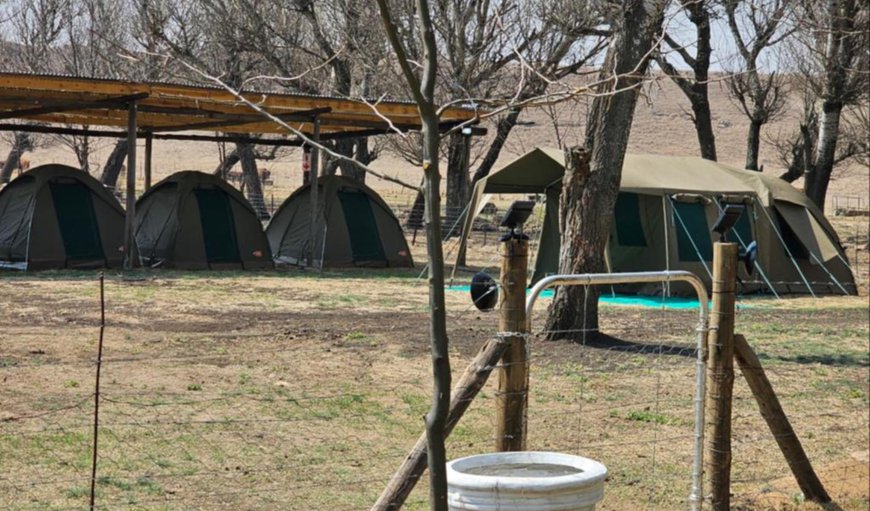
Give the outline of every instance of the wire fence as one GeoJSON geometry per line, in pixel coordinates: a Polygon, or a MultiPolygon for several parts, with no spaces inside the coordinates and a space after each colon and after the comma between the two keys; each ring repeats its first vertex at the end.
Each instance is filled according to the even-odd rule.
{"type": "MultiPolygon", "coordinates": [[[[430,398],[428,350],[424,332],[425,308],[401,308],[388,300],[373,311],[354,299],[352,285],[336,281],[317,291],[349,306],[315,311],[281,305],[270,312],[252,305],[252,296],[282,292],[280,280],[257,281],[248,292],[232,291],[233,309],[223,309],[222,302],[200,303],[157,278],[153,283],[109,283],[108,325],[102,363],[95,509],[267,509],[330,510],[369,509],[420,434],[430,398]],[[173,307],[187,310],[184,322],[168,322],[173,307]]],[[[605,500],[607,509],[686,509],[691,483],[696,310],[603,305],[601,311],[602,338],[581,330],[573,331],[575,342],[546,340],[541,306],[530,340],[529,449],[568,452],[595,459],[609,468],[605,500]]],[[[85,280],[51,284],[79,293],[75,299],[91,304],[73,314],[49,301],[24,304],[2,324],[0,416],[0,510],[88,509],[99,313],[90,290],[96,283],[85,280]]],[[[787,414],[825,484],[837,488],[866,484],[866,465],[852,463],[854,453],[868,446],[867,325],[857,316],[834,311],[828,325],[804,321],[805,310],[768,309],[750,300],[738,312],[738,329],[757,350],[787,414]],[[829,342],[835,331],[839,345],[829,342]]],[[[792,503],[800,499],[787,467],[739,373],[735,382],[732,489],[736,500],[752,508],[777,497],[792,503]]],[[[495,372],[447,441],[449,458],[492,451],[496,441],[495,372]]],[[[465,299],[451,293],[450,306],[453,374],[459,375],[481,343],[494,333],[491,317],[481,316],[465,299]]],[[[425,476],[404,508],[428,508],[425,476]]],[[[222,285],[200,279],[190,289],[222,285]]]]}

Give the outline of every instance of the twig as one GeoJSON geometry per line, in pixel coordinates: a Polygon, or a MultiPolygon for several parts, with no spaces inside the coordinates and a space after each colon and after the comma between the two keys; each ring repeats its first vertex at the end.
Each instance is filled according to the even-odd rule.
{"type": "Polygon", "coordinates": [[[101,272],[99,276],[100,296],[100,326],[99,330],[94,397],[93,445],[90,490],[90,498],[89,507],[90,511],[94,511],[95,507],[95,491],[97,464],[98,444],[99,416],[100,388],[101,366],[105,324],[104,274],[101,272]]]}

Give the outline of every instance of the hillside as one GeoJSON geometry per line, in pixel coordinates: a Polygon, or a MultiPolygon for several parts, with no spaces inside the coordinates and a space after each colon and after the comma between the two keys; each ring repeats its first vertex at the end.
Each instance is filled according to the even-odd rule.
{"type": "MultiPolygon", "coordinates": [[[[664,76],[646,85],[637,109],[629,144],[629,152],[674,155],[696,155],[698,151],[694,128],[688,114],[689,104],[680,91],[664,76]]],[[[539,145],[554,146],[577,143],[582,139],[587,99],[583,98],[546,109],[528,110],[522,117],[523,124],[514,130],[496,167],[539,145]]],[[[720,162],[740,167],[744,165],[745,141],[748,122],[735,105],[729,101],[721,84],[713,83],[710,89],[714,128],[720,162]]],[[[211,143],[159,141],[154,144],[154,176],[156,180],[177,171],[191,169],[212,171],[220,160],[217,146],[211,143]]],[[[275,160],[260,163],[273,172],[274,184],[266,189],[267,201],[279,202],[301,183],[301,155],[299,149],[288,149],[275,160]]],[[[847,196],[860,198],[866,206],[870,189],[870,168],[852,164],[837,171],[830,188],[829,201],[847,196]]],[[[772,175],[778,175],[784,171],[776,151],[768,139],[793,132],[797,124],[799,105],[792,104],[789,111],[779,119],[765,127],[761,155],[764,171],[772,175]]],[[[58,162],[76,165],[72,150],[44,136],[41,147],[27,156],[33,165],[52,162],[58,162]]],[[[385,154],[372,166],[415,185],[419,182],[419,171],[394,155],[385,154]]],[[[412,199],[413,192],[372,177],[368,183],[398,205],[408,204],[412,199]]],[[[91,168],[99,168],[111,148],[112,140],[96,140],[91,168]]],[[[0,138],[0,153],[4,156],[9,150],[8,134],[0,138]]],[[[483,140],[475,146],[479,153],[484,147],[483,140]]]]}

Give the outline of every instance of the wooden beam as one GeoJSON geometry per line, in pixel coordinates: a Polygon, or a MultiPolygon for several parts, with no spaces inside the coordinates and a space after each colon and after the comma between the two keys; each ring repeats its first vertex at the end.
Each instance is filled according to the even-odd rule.
{"type": "MultiPolygon", "coordinates": [[[[320,165],[319,152],[319,148],[315,146],[310,148],[310,190],[309,194],[310,220],[310,227],[308,239],[308,249],[306,255],[306,263],[308,267],[315,267],[315,261],[317,257],[321,255],[316,245],[316,241],[320,233],[321,219],[319,212],[318,196],[320,165]]],[[[317,119],[314,120],[314,131],[311,137],[314,143],[318,144],[321,142],[320,137],[320,125],[317,119]]],[[[324,263],[321,259],[321,268],[324,263]]],[[[325,238],[322,243],[326,242],[325,238]]]]}
{"type": "MultiPolygon", "coordinates": [[[[94,97],[100,95],[113,96],[148,93],[147,105],[172,105],[193,108],[202,108],[206,102],[214,107],[227,108],[232,113],[243,113],[250,110],[232,93],[222,88],[147,82],[138,82],[15,73],[0,73],[0,97],[15,94],[27,97],[38,95],[65,101],[77,95],[94,97]]],[[[268,110],[285,108],[292,110],[330,107],[335,112],[360,115],[371,118],[379,117],[372,110],[372,106],[362,101],[344,98],[276,93],[244,92],[242,96],[268,110]]],[[[380,114],[391,119],[405,118],[416,118],[418,114],[416,104],[405,101],[383,101],[375,103],[380,114]]],[[[452,107],[444,110],[441,115],[442,121],[466,121],[476,118],[476,110],[460,107],[452,107]]]]}
{"type": "Polygon", "coordinates": [[[149,132],[145,137],[145,150],[143,166],[144,176],[144,187],[143,192],[147,192],[151,188],[152,168],[153,137],[149,132]]]}
{"type": "Polygon", "coordinates": [[[127,139],[127,160],[125,221],[124,244],[124,269],[129,270],[138,266],[138,253],[135,236],[136,170],[137,120],[137,105],[132,101],[129,105],[127,139]]]}
{"type": "MultiPolygon", "coordinates": [[[[101,130],[86,128],[79,128],[21,124],[0,123],[0,131],[16,131],[48,134],[73,135],[113,138],[127,138],[127,132],[123,131],[101,130]]],[[[253,137],[230,135],[219,136],[205,135],[159,134],[153,134],[152,139],[159,140],[200,141],[207,142],[241,142],[267,146],[301,146],[302,142],[295,139],[265,139],[253,137]]],[[[148,132],[140,130],[137,136],[146,136],[148,132]]]]}
{"type": "Polygon", "coordinates": [[[139,93],[131,95],[112,97],[101,100],[86,102],[66,102],[46,104],[36,107],[24,109],[0,112],[0,120],[5,120],[47,114],[74,111],[96,109],[111,108],[122,109],[126,110],[130,102],[140,100],[148,97],[148,93],[139,93]]]}
{"type": "Polygon", "coordinates": [[[811,463],[787,417],[758,358],[746,340],[742,335],[734,335],[734,354],[741,371],[749,386],[758,405],[759,409],[798,483],[805,498],[823,504],[832,500],[814,470],[811,463]]]}
{"type": "MultiPolygon", "coordinates": [[[[245,125],[257,123],[272,122],[264,116],[260,115],[237,115],[225,114],[223,120],[215,120],[207,122],[182,124],[182,125],[169,126],[156,128],[155,131],[163,132],[182,131],[210,130],[214,128],[233,126],[239,128],[245,125]]],[[[331,112],[331,108],[327,107],[319,108],[290,113],[278,114],[272,114],[283,121],[306,121],[310,122],[319,115],[331,112]]]]}
{"type": "MultiPolygon", "coordinates": [[[[261,133],[255,129],[237,135],[230,131],[224,131],[224,135],[179,135],[168,133],[154,133],[153,129],[160,130],[139,122],[140,130],[138,135],[143,136],[148,132],[153,133],[154,140],[181,140],[205,142],[246,142],[254,144],[269,146],[302,146],[302,141],[294,138],[282,139],[262,139],[247,135],[247,133],[261,133]]],[[[26,124],[0,123],[0,131],[16,131],[62,135],[85,135],[97,137],[122,138],[127,136],[125,131],[102,130],[91,128],[75,128],[67,126],[51,126],[43,124],[26,124]]],[[[324,133],[320,134],[320,140],[335,140],[382,135],[387,135],[394,133],[383,126],[382,128],[339,131],[324,133]]],[[[278,129],[262,133],[281,134],[287,134],[286,130],[272,123],[271,126],[278,129]]],[[[486,133],[486,128],[477,128],[476,133],[486,133]]],[[[445,125],[445,129],[449,129],[450,125],[445,125]]],[[[118,126],[122,124],[119,119],[118,126]]]]}

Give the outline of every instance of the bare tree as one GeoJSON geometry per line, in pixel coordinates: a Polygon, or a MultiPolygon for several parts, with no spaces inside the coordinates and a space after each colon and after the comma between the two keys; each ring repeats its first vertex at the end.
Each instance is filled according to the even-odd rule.
{"type": "MultiPolygon", "coordinates": [[[[242,90],[248,79],[261,74],[265,68],[262,55],[256,51],[251,41],[243,36],[250,28],[231,21],[252,22],[243,3],[232,0],[198,0],[191,2],[180,0],[137,0],[141,26],[147,27],[149,36],[158,43],[161,50],[176,58],[193,65],[213,76],[220,76],[224,82],[235,89],[242,90]]],[[[247,197],[260,218],[269,218],[254,157],[255,153],[250,143],[236,143],[236,149],[242,169],[247,197]]],[[[199,80],[200,76],[186,73],[183,67],[176,71],[189,80],[199,80]]]]}
{"type": "Polygon", "coordinates": [[[868,133],[866,122],[866,107],[870,94],[870,39],[867,28],[870,17],[870,8],[865,0],[828,0],[821,9],[815,2],[803,2],[800,10],[803,27],[801,40],[805,49],[799,62],[807,89],[813,93],[819,103],[817,135],[805,143],[812,145],[811,156],[806,157],[805,192],[820,209],[824,210],[827,191],[834,168],[840,161],[860,153],[863,145],[865,152],[868,133]],[[845,137],[847,143],[844,147],[840,142],[844,128],[857,129],[857,136],[845,137]],[[843,122],[843,112],[851,110],[860,122],[843,122]],[[865,123],[861,125],[862,110],[865,123]],[[850,145],[849,138],[856,139],[850,145]]]}
{"type": "MultiPolygon", "coordinates": [[[[623,0],[609,3],[609,18],[612,32],[607,53],[588,118],[585,147],[570,147],[565,150],[566,166],[561,195],[560,212],[561,243],[559,273],[568,274],[605,271],[604,250],[609,234],[632,120],[641,84],[661,32],[667,0],[623,0]]],[[[598,294],[594,289],[583,287],[564,287],[558,289],[549,311],[546,327],[550,339],[573,338],[582,332],[598,332],[598,294]]]]}
{"type": "Polygon", "coordinates": [[[7,183],[11,180],[14,170],[21,168],[21,160],[23,155],[27,152],[33,150],[35,145],[32,135],[26,132],[13,132],[12,139],[11,148],[0,170],[0,183],[7,183]]]}
{"type": "MultiPolygon", "coordinates": [[[[69,4],[69,0],[40,0],[21,2],[10,16],[10,33],[12,41],[8,46],[4,47],[5,59],[10,69],[25,72],[58,72],[57,46],[62,37],[64,16],[69,4]]],[[[8,183],[13,171],[20,166],[20,161],[26,152],[33,151],[37,144],[36,138],[33,134],[24,132],[15,132],[12,136],[10,151],[7,155],[4,166],[0,171],[0,183],[8,183]]]]}
{"type": "MultiPolygon", "coordinates": [[[[127,62],[119,57],[117,48],[124,46],[130,27],[124,24],[123,18],[117,15],[118,3],[108,0],[67,0],[67,6],[63,21],[63,30],[65,43],[57,54],[63,72],[79,76],[108,77],[123,75],[127,62]]],[[[80,168],[86,172],[90,172],[90,161],[92,152],[99,143],[87,135],[58,135],[57,140],[75,154],[80,168]]],[[[116,185],[127,147],[126,140],[119,140],[111,153],[115,154],[123,147],[120,159],[109,158],[104,166],[103,175],[114,176],[114,180],[103,183],[112,187],[116,185]]]]}
{"type": "Polygon", "coordinates": [[[451,389],[451,375],[449,359],[449,343],[446,328],[446,306],[444,292],[444,277],[443,248],[441,242],[439,152],[440,137],[439,126],[439,113],[435,100],[435,88],[438,65],[436,37],[428,0],[416,0],[416,16],[419,29],[419,42],[409,38],[403,41],[387,0],[377,0],[378,5],[388,39],[419,111],[422,126],[424,187],[426,211],[425,216],[429,278],[430,338],[434,384],[432,406],[425,419],[427,438],[428,467],[430,476],[430,506],[433,511],[447,511],[447,494],[445,429],[449,408],[451,389]],[[406,48],[408,42],[418,42],[422,47],[422,69],[419,75],[413,69],[406,48]]]}
{"type": "Polygon", "coordinates": [[[659,66],[680,89],[690,102],[692,110],[691,119],[694,123],[699,144],[701,157],[713,161],[717,160],[715,137],[712,126],[712,117],[708,92],[710,62],[712,53],[711,40],[711,12],[713,7],[708,0],[684,0],[681,8],[695,28],[695,40],[687,44],[678,41],[675,35],[667,32],[664,36],[664,41],[670,51],[661,51],[656,54],[656,61],[659,66]],[[676,54],[691,70],[691,77],[681,72],[668,60],[669,54],[676,54]],[[695,47],[694,56],[689,50],[691,46],[695,47]]]}
{"type": "MultiPolygon", "coordinates": [[[[473,139],[457,132],[446,140],[446,219],[449,226],[456,226],[468,202],[473,184],[489,174],[500,154],[512,129],[516,126],[527,100],[541,96],[550,88],[570,88],[560,81],[589,63],[603,48],[605,33],[598,28],[600,15],[595,4],[573,0],[539,0],[531,2],[480,2],[476,0],[448,0],[433,4],[433,20],[441,49],[439,95],[448,100],[482,101],[490,105],[512,105],[491,122],[495,134],[484,148],[481,158],[471,156],[473,139]],[[480,161],[471,174],[470,163],[480,161]]],[[[412,145],[408,151],[407,139],[395,144],[410,162],[418,158],[412,145]]],[[[422,196],[417,196],[410,220],[422,209],[422,196]]],[[[457,258],[460,265],[464,264],[464,253],[457,258]]],[[[449,234],[459,234],[452,229],[449,234]]]]}
{"type": "MultiPolygon", "coordinates": [[[[316,2],[309,0],[268,0],[262,1],[240,0],[245,6],[246,19],[227,20],[241,27],[238,35],[251,42],[254,51],[258,51],[275,73],[261,79],[292,91],[314,94],[328,93],[343,97],[368,97],[377,86],[381,72],[379,64],[384,59],[386,49],[377,38],[383,38],[376,6],[367,0],[323,0],[316,2]]],[[[353,157],[365,165],[376,159],[380,152],[379,148],[372,145],[368,137],[354,137],[325,143],[332,151],[346,157],[353,157]]],[[[339,171],[345,176],[363,182],[366,174],[362,167],[351,164],[344,158],[333,158],[326,155],[323,164],[323,173],[329,175],[339,171]]]]}
{"type": "Polygon", "coordinates": [[[749,119],[750,123],[747,139],[747,151],[745,167],[751,170],[759,170],[759,151],[762,126],[774,120],[782,113],[786,103],[788,91],[784,76],[774,71],[765,73],[759,68],[761,52],[772,47],[793,33],[793,28],[786,26],[791,6],[790,0],[723,0],[728,27],[737,48],[741,66],[731,72],[726,82],[729,94],[749,119]]]}

